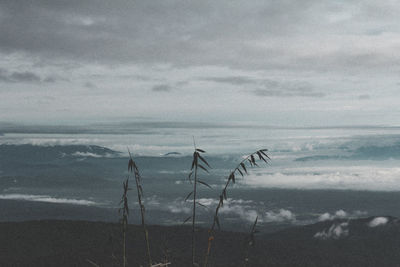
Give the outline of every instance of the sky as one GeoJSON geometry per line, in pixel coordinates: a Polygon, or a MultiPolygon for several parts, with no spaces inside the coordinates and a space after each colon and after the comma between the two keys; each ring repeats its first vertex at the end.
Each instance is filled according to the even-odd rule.
{"type": "Polygon", "coordinates": [[[0,0],[0,121],[19,123],[69,124],[131,120],[252,123],[283,126],[378,125],[400,125],[400,60],[400,2],[391,0],[340,1],[302,0],[225,1],[117,0],[0,0]]]}

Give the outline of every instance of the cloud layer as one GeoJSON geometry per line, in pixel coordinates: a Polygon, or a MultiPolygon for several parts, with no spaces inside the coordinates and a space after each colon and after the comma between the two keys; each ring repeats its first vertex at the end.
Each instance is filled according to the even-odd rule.
{"type": "Polygon", "coordinates": [[[269,187],[299,189],[331,189],[354,190],[391,191],[400,189],[399,177],[400,169],[396,167],[362,166],[343,167],[334,165],[334,166],[291,168],[282,169],[276,172],[264,172],[260,170],[254,170],[245,180],[240,182],[248,186],[261,187],[269,187]]]}
{"type": "Polygon", "coordinates": [[[373,228],[374,227],[381,226],[387,224],[388,220],[389,222],[388,218],[384,217],[377,217],[375,218],[368,223],[368,226],[373,228]]]}
{"type": "Polygon", "coordinates": [[[0,120],[51,121],[67,120],[92,119],[105,118],[109,120],[133,115],[157,118],[164,116],[176,120],[246,120],[265,121],[270,124],[325,124],[328,117],[331,124],[371,123],[400,122],[394,111],[400,111],[395,98],[398,89],[397,76],[399,69],[400,26],[397,22],[400,5],[397,1],[355,1],[325,2],[310,0],[300,2],[288,1],[210,1],[192,2],[172,0],[162,1],[117,1],[95,0],[75,1],[7,0],[0,3],[0,90],[5,101],[0,106],[0,120]]]}
{"type": "Polygon", "coordinates": [[[315,0],[310,0],[300,3],[289,1],[235,1],[203,1],[199,2],[173,1],[112,1],[71,1],[55,2],[36,0],[28,4],[24,1],[1,1],[1,20],[2,24],[0,48],[4,51],[24,51],[41,55],[70,57],[80,59],[114,62],[129,62],[216,65],[244,68],[293,69],[304,68],[322,70],[332,68],[339,70],[344,67],[357,69],[370,67],[391,66],[396,63],[396,50],[399,44],[397,17],[399,6],[394,0],[383,3],[372,1],[359,2],[355,1],[323,3],[315,0]]]}
{"type": "Polygon", "coordinates": [[[330,229],[324,229],[323,231],[317,232],[314,236],[314,238],[326,240],[327,239],[338,239],[343,238],[349,235],[348,223],[347,222],[343,222],[343,223],[332,224],[329,228],[330,229]]]}

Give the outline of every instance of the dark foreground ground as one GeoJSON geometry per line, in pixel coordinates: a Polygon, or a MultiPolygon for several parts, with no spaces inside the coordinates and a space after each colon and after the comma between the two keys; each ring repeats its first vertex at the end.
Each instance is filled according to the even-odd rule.
{"type": "MultiPolygon", "coordinates": [[[[389,217],[387,223],[372,227],[368,224],[375,218],[371,217],[363,219],[327,221],[311,225],[288,229],[270,234],[259,234],[256,238],[255,247],[250,249],[250,253],[248,266],[400,266],[400,223],[397,219],[389,217]],[[314,237],[317,232],[321,233],[319,238],[314,237]]],[[[120,225],[114,223],[56,220],[43,220],[45,221],[7,222],[0,223],[0,266],[94,266],[89,264],[88,260],[96,263],[100,266],[120,266],[121,252],[121,234],[120,225]]],[[[164,226],[149,226],[153,260],[160,262],[167,258],[175,266],[190,266],[190,228],[181,226],[168,227],[164,226]]],[[[219,232],[215,239],[209,266],[243,266],[245,233],[219,232]]],[[[140,226],[130,225],[128,231],[128,248],[129,266],[139,266],[145,263],[143,236],[140,226]]],[[[207,231],[202,228],[197,232],[198,256],[203,255],[207,244],[207,231]]]]}

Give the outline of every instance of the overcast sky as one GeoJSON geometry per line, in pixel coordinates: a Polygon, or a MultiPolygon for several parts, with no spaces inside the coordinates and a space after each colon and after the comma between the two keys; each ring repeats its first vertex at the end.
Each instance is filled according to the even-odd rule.
{"type": "Polygon", "coordinates": [[[44,123],[72,123],[125,120],[138,118],[165,121],[259,122],[264,124],[285,126],[371,124],[400,125],[400,2],[392,0],[358,1],[285,0],[255,1],[203,1],[100,0],[96,1],[72,0],[0,0],[0,121],[44,123]]]}

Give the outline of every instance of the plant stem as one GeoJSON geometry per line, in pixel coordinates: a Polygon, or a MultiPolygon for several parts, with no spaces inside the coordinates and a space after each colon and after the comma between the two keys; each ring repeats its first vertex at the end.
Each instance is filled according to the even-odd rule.
{"type": "MultiPolygon", "coordinates": [[[[212,242],[214,238],[214,233],[215,227],[218,217],[219,209],[222,207],[224,198],[226,195],[226,191],[232,179],[237,171],[243,176],[242,172],[240,171],[240,167],[250,159],[255,159],[253,158],[255,154],[259,155],[259,150],[249,155],[242,160],[230,174],[222,192],[221,191],[220,199],[215,211],[214,218],[212,225],[208,232],[209,236],[208,241],[208,246],[205,257],[203,267],[207,267],[208,263],[209,256],[211,249],[212,242]]],[[[261,154],[260,159],[264,156],[262,155],[261,154]]]]}
{"type": "Polygon", "coordinates": [[[137,168],[135,168],[135,177],[137,192],[138,196],[138,200],[140,208],[141,216],[141,222],[145,238],[146,244],[148,263],[149,267],[150,266],[152,265],[152,261],[150,251],[149,241],[147,228],[146,227],[144,213],[144,206],[142,203],[142,198],[141,193],[139,187],[140,187],[139,180],[140,178],[139,173],[137,168]]]}
{"type": "Polygon", "coordinates": [[[127,194],[129,189],[129,175],[123,184],[123,194],[120,203],[123,206],[119,209],[120,213],[122,210],[122,223],[123,245],[122,243],[123,249],[123,267],[126,267],[127,263],[126,248],[126,236],[128,220],[129,211],[127,194]]]}
{"type": "MultiPolygon", "coordinates": [[[[197,156],[195,159],[194,182],[193,199],[193,204],[192,223],[192,266],[195,266],[195,225],[196,207],[196,199],[197,181],[197,156]]],[[[195,155],[197,155],[198,152],[195,152],[195,155]]]]}
{"type": "Polygon", "coordinates": [[[123,267],[126,267],[127,260],[126,257],[126,224],[124,219],[123,226],[123,267]]]}

